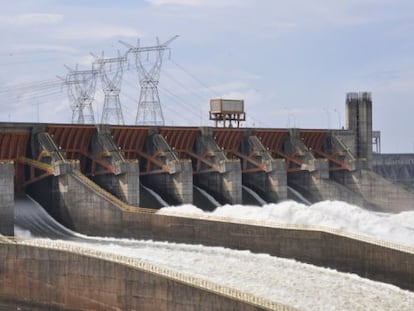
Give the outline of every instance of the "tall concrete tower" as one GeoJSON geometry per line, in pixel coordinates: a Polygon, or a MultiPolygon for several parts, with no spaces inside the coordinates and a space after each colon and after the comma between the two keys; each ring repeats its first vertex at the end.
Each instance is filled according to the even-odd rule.
{"type": "Polygon", "coordinates": [[[361,92],[357,93],[353,92],[354,93],[347,93],[346,100],[346,113],[347,119],[346,121],[347,129],[355,131],[355,154],[357,158],[366,160],[366,168],[371,168],[372,152],[372,102],[371,93],[367,92],[361,92]]]}

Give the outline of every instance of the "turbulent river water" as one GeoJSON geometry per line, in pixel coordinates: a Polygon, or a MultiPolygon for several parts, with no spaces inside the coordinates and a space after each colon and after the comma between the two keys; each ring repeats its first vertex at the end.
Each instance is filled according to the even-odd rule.
{"type": "MultiPolygon", "coordinates": [[[[216,283],[232,287],[271,300],[280,302],[306,310],[414,310],[414,293],[402,290],[394,286],[365,279],[358,276],[275,257],[265,254],[254,254],[247,251],[240,251],[223,248],[150,241],[92,237],[82,235],[71,231],[58,224],[36,203],[27,198],[16,203],[16,235],[32,238],[43,238],[64,240],[81,246],[132,257],[176,271],[209,280],[216,283]]],[[[176,214],[189,216],[232,219],[236,221],[251,220],[259,222],[276,224],[306,224],[327,226],[407,245],[414,246],[414,212],[407,212],[399,214],[378,214],[341,202],[322,202],[309,206],[290,201],[277,204],[269,204],[262,207],[231,205],[222,206],[212,212],[206,213],[190,205],[163,208],[158,212],[165,214],[176,214]]]]}

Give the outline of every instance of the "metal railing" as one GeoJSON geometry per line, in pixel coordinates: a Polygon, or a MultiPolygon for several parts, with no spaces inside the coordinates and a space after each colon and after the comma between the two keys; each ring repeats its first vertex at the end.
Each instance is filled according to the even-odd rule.
{"type": "Polygon", "coordinates": [[[362,100],[371,101],[372,99],[371,92],[350,92],[346,94],[346,100],[349,101],[364,101],[362,100]]]}
{"type": "Polygon", "coordinates": [[[73,176],[96,193],[114,205],[125,211],[131,212],[146,213],[154,213],[158,210],[153,209],[138,207],[127,204],[99,186],[87,177],[77,170],[73,169],[72,172],[73,176]]]}
{"type": "Polygon", "coordinates": [[[52,174],[54,173],[54,169],[52,165],[42,162],[25,157],[19,157],[17,160],[18,162],[22,164],[26,164],[33,167],[37,168],[52,174]]]}
{"type": "MultiPolygon", "coordinates": [[[[156,209],[143,208],[130,205],[124,202],[102,188],[85,176],[79,171],[75,169],[72,169],[72,175],[76,178],[83,184],[87,186],[96,193],[105,199],[121,209],[125,211],[131,212],[146,213],[155,213],[156,209]]],[[[52,174],[54,173],[54,169],[52,165],[48,164],[25,157],[21,157],[18,159],[19,163],[26,164],[31,166],[42,170],[52,174]]]]}

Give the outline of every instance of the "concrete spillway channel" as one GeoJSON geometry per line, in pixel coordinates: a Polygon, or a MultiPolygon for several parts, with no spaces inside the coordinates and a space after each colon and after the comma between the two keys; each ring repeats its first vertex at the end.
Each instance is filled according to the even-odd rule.
{"type": "MultiPolygon", "coordinates": [[[[259,310],[263,309],[274,310],[296,310],[277,302],[258,297],[243,291],[211,282],[202,278],[192,276],[129,257],[96,250],[94,248],[113,245],[115,239],[107,239],[88,237],[69,230],[55,221],[35,202],[26,197],[16,200],[16,232],[23,236],[47,237],[49,239],[0,239],[0,254],[6,264],[4,273],[7,281],[0,286],[0,300],[7,300],[10,304],[35,306],[43,304],[68,308],[111,310],[117,308],[128,310],[154,310],[154,304],[157,310],[259,310]],[[79,297],[73,292],[67,294],[67,287],[77,287],[70,290],[79,291],[79,297]],[[47,287],[51,295],[43,294],[47,287]],[[19,265],[19,271],[12,271],[19,265]],[[27,262],[27,258],[32,258],[31,263],[27,262]],[[25,285],[18,284],[24,279],[25,285]],[[106,294],[99,294],[99,289],[106,294]],[[15,302],[10,302],[15,297],[15,302]]],[[[130,248],[134,241],[115,240],[116,245],[130,248]]],[[[147,247],[157,247],[148,242],[147,247]]]]}
{"type": "Polygon", "coordinates": [[[86,308],[90,309],[111,310],[113,306],[123,309],[153,310],[155,304],[159,310],[198,310],[202,309],[221,310],[254,310],[258,309],[281,310],[293,310],[292,306],[302,309],[324,310],[327,305],[344,310],[364,310],[371,308],[384,311],[390,307],[408,311],[414,303],[414,295],[391,286],[362,279],[357,277],[269,256],[212,247],[132,240],[88,237],[71,231],[54,222],[50,216],[32,201],[25,199],[16,202],[16,217],[17,233],[21,235],[50,236],[60,240],[40,239],[16,240],[17,243],[3,240],[0,255],[5,257],[4,274],[6,282],[0,285],[2,296],[6,293],[10,297],[17,292],[28,301],[47,302],[53,301],[58,305],[79,309],[86,308]],[[38,289],[42,286],[46,286],[44,291],[38,289]],[[65,292],[70,287],[70,293],[65,292]]]}

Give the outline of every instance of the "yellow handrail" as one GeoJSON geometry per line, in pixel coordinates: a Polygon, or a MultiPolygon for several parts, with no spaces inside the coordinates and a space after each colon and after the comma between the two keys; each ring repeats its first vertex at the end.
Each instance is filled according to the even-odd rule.
{"type": "Polygon", "coordinates": [[[83,183],[90,187],[91,188],[97,193],[115,205],[119,207],[123,210],[130,212],[153,213],[154,213],[158,210],[155,209],[143,208],[130,205],[126,203],[119,199],[118,198],[102,188],[92,181],[87,177],[77,170],[73,170],[72,172],[75,177],[83,183]]]}
{"type": "MultiPolygon", "coordinates": [[[[130,212],[154,213],[158,210],[155,209],[143,208],[130,205],[124,202],[102,188],[96,184],[87,177],[85,176],[79,171],[75,169],[71,169],[73,174],[79,180],[91,188],[97,193],[109,201],[123,210],[130,212]]],[[[54,169],[52,165],[28,158],[24,157],[21,157],[17,159],[19,163],[26,164],[31,166],[42,170],[52,174],[54,173],[54,169]]]]}
{"type": "Polygon", "coordinates": [[[20,163],[29,165],[34,167],[45,171],[52,174],[54,173],[54,169],[52,165],[42,162],[28,158],[24,157],[20,157],[16,160],[20,163]]]}

